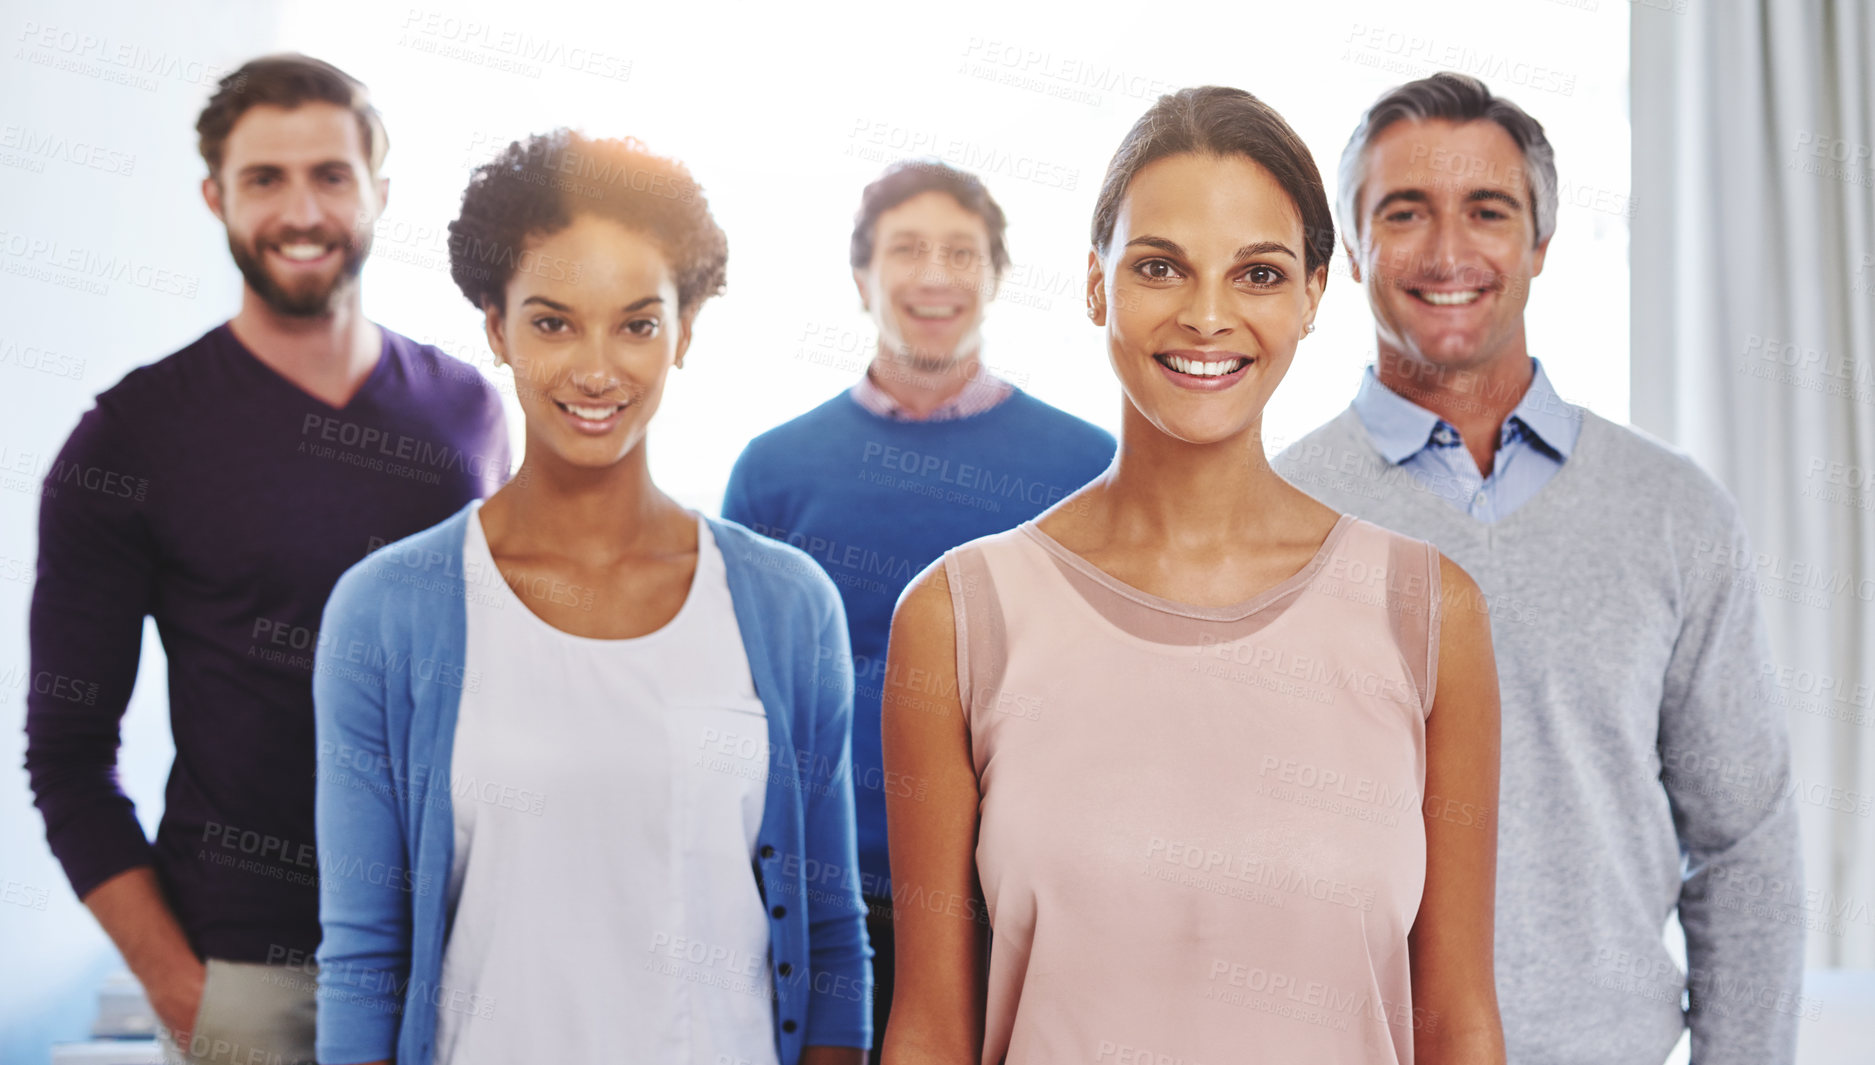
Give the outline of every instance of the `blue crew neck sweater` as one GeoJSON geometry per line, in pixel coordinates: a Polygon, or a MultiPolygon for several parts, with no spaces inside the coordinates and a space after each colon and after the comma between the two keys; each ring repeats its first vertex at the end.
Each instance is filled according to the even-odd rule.
{"type": "Polygon", "coordinates": [[[890,621],[898,596],[914,577],[951,547],[1017,526],[1084,485],[1111,464],[1116,444],[1110,433],[1017,390],[996,406],[972,417],[936,422],[897,421],[872,414],[844,393],[752,440],[732,470],[722,516],[808,552],[834,580],[844,603],[856,670],[852,752],[861,879],[867,896],[890,896],[885,807],[886,794],[916,795],[916,782],[888,778],[882,764],[880,713],[890,621]]]}

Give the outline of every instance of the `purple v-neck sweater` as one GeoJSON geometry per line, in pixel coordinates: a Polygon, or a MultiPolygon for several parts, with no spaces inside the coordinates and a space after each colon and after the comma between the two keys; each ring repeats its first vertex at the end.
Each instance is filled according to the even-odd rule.
{"type": "Polygon", "coordinates": [[[473,367],[385,329],[382,357],[353,398],[339,409],[314,398],[259,361],[224,324],[167,358],[135,370],[96,399],[46,473],[40,514],[38,567],[31,608],[26,764],[52,849],[81,898],[110,877],[139,865],[153,865],[194,949],[201,955],[253,962],[303,956],[319,942],[317,875],[322,863],[344,858],[315,852],[313,813],[315,757],[311,686],[321,612],[337,577],[372,549],[438,523],[507,479],[510,454],[499,397],[473,367]],[[120,721],[136,677],[145,615],[154,617],[167,656],[170,716],[176,751],[156,840],[148,842],[115,775],[120,721]]]}

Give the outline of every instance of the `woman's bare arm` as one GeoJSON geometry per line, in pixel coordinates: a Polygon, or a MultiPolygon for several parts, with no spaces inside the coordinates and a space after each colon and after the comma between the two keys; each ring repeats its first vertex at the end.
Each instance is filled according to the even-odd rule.
{"type": "Polygon", "coordinates": [[[1493,958],[1498,786],[1500,755],[1499,688],[1485,600],[1474,581],[1458,566],[1441,556],[1442,610],[1436,689],[1426,728],[1427,768],[1423,810],[1427,844],[1426,883],[1417,919],[1409,936],[1415,1056],[1420,1065],[1504,1065],[1505,1051],[1494,986],[1493,958]]]}
{"type": "Polygon", "coordinates": [[[985,919],[975,867],[979,794],[964,710],[958,691],[954,618],[949,581],[940,560],[918,577],[899,600],[891,630],[882,712],[884,766],[887,778],[904,786],[886,788],[896,950],[895,991],[882,1058],[888,1065],[975,1065],[980,1059],[985,1013],[985,919]]]}

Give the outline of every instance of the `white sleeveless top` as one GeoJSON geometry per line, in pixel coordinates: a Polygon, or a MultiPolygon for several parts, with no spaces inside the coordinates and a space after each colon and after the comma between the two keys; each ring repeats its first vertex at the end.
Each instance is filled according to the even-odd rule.
{"type": "MultiPolygon", "coordinates": [[[[468,630],[464,685],[449,772],[456,842],[447,890],[450,918],[439,989],[425,990],[437,1004],[437,1065],[504,1065],[515,1062],[634,1060],[712,1064],[723,1061],[776,1065],[768,923],[751,864],[765,801],[767,723],[754,689],[718,548],[707,523],[699,519],[699,558],[693,582],[679,613],[661,629],[636,639],[594,639],[567,634],[537,617],[504,581],[487,545],[478,511],[469,522],[463,555],[468,630]]],[[[546,587],[527,589],[561,604],[587,600],[589,589],[546,587]]]]}

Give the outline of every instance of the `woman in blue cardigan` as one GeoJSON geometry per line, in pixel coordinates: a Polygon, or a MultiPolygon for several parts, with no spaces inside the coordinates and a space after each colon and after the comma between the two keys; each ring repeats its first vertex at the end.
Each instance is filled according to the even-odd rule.
{"type": "MultiPolygon", "coordinates": [[[[671,367],[682,367],[698,307],[723,287],[727,243],[687,170],[631,141],[590,140],[564,130],[515,143],[473,175],[450,233],[452,277],[483,316],[495,359],[512,367],[526,422],[525,462],[507,486],[435,527],[376,551],[343,576],[326,608],[315,673],[321,899],[318,1060],[335,1065],[394,1060],[403,1065],[615,1060],[776,1065],[859,1065],[870,1040],[870,973],[856,863],[849,756],[852,675],[842,605],[830,581],[805,553],[683,509],[651,482],[644,441],[671,367]]],[[[425,441],[397,441],[391,451],[423,451],[425,441]]]]}

